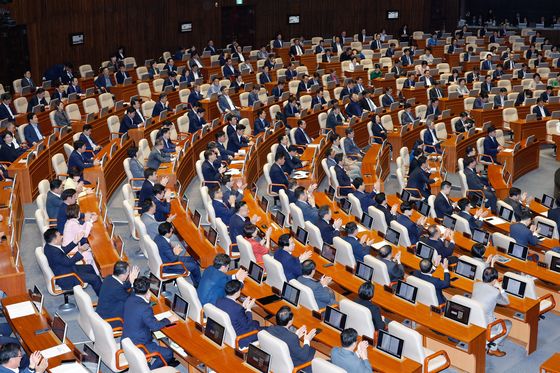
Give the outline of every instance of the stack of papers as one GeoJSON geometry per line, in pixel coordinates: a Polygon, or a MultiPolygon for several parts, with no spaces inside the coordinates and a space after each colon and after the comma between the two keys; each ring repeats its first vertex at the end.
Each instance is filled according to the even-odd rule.
{"type": "Polygon", "coordinates": [[[380,248],[386,245],[391,245],[390,242],[384,240],[373,244],[372,247],[377,250],[378,250],[382,249],[380,248]]]}
{"type": "Polygon", "coordinates": [[[31,301],[26,301],[6,306],[6,310],[10,318],[13,319],[30,315],[37,313],[31,301]]]}
{"type": "Polygon", "coordinates": [[[508,153],[513,152],[513,149],[511,149],[507,148],[509,149],[504,149],[501,151],[508,153]]]}
{"type": "Polygon", "coordinates": [[[238,169],[232,168],[225,172],[226,175],[238,175],[242,172],[238,169]]]}
{"type": "Polygon", "coordinates": [[[501,218],[497,217],[489,217],[484,220],[488,222],[489,222],[494,225],[504,224],[508,222],[507,221],[501,218]]]}
{"type": "Polygon", "coordinates": [[[53,373],[89,373],[89,371],[82,365],[79,363],[75,362],[73,363],[65,364],[49,369],[53,373]]]}
{"type": "Polygon", "coordinates": [[[232,165],[237,164],[241,164],[245,163],[245,160],[232,160],[231,163],[232,165]]]}
{"type": "Polygon", "coordinates": [[[166,311],[166,312],[159,313],[154,315],[155,318],[159,321],[164,320],[162,319],[168,318],[172,316],[172,313],[170,311],[166,311]]]}
{"type": "Polygon", "coordinates": [[[55,346],[41,351],[41,354],[44,358],[49,359],[56,356],[62,355],[66,353],[71,352],[70,348],[65,344],[62,344],[55,346]]]}

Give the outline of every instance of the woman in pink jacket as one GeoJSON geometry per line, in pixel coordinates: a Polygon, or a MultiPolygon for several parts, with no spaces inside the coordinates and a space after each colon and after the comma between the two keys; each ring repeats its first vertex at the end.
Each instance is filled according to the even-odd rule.
{"type": "Polygon", "coordinates": [[[86,214],[83,224],[79,221],[80,213],[80,209],[78,204],[68,205],[66,213],[68,219],[65,224],[63,234],[63,240],[62,245],[65,246],[71,243],[78,234],[82,231],[84,237],[78,246],[67,255],[71,255],[75,254],[79,250],[83,257],[86,264],[92,265],[98,275],[100,274],[93,257],[89,244],[85,242],[90,233],[94,223],[97,219],[97,214],[86,214]]]}

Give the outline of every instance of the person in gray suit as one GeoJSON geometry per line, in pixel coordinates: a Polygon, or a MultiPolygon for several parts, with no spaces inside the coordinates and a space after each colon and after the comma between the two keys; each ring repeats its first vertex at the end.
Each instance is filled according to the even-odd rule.
{"type": "Polygon", "coordinates": [[[220,93],[221,93],[218,97],[218,106],[223,113],[230,113],[236,116],[236,117],[240,117],[240,113],[239,108],[236,107],[231,98],[229,95],[229,90],[227,87],[223,86],[220,89],[220,93]]]}
{"type": "Polygon", "coordinates": [[[67,126],[71,125],[71,122],[69,116],[65,110],[65,104],[61,101],[60,101],[57,106],[56,110],[54,114],[54,122],[59,126],[67,126]]]}
{"type": "Polygon", "coordinates": [[[148,158],[147,165],[148,168],[152,168],[158,170],[161,164],[161,163],[170,162],[171,158],[170,154],[162,152],[163,146],[163,140],[164,139],[160,138],[155,140],[155,144],[150,153],[148,158]]]}
{"type": "Polygon", "coordinates": [[[143,183],[144,175],[144,168],[142,164],[138,161],[137,154],[138,148],[132,147],[127,150],[128,157],[130,158],[129,165],[130,171],[133,178],[138,178],[143,180],[134,180],[131,185],[135,188],[141,188],[143,183]]]}
{"type": "Polygon", "coordinates": [[[373,371],[368,358],[368,342],[364,340],[358,344],[357,340],[358,334],[356,330],[352,328],[348,328],[343,330],[340,336],[342,347],[334,347],[331,352],[331,362],[335,365],[344,369],[345,371],[355,373],[368,373],[373,371]]]}
{"type": "Polygon", "coordinates": [[[47,213],[50,219],[56,219],[58,215],[58,211],[60,206],[63,202],[60,196],[63,190],[63,185],[61,179],[54,179],[50,181],[50,189],[47,194],[46,205],[47,213]]]}
{"type": "MultiPolygon", "coordinates": [[[[489,324],[496,320],[494,313],[495,308],[497,304],[504,305],[508,305],[509,301],[508,296],[498,280],[498,271],[492,267],[488,267],[483,272],[482,278],[484,282],[475,282],[471,299],[478,301],[482,305],[485,315],[486,322],[489,324]]],[[[492,356],[502,357],[506,355],[506,352],[500,349],[511,330],[512,324],[510,320],[504,320],[506,327],[506,331],[505,335],[495,340],[489,347],[488,354],[492,356]]],[[[492,336],[501,332],[503,327],[499,323],[491,329],[492,336]]]]}
{"type": "Polygon", "coordinates": [[[298,281],[312,290],[319,309],[325,308],[326,306],[335,304],[336,300],[333,291],[328,287],[332,280],[329,276],[322,276],[320,280],[318,281],[314,279],[316,265],[313,260],[307,259],[302,264],[302,275],[297,278],[298,281]]]}
{"type": "Polygon", "coordinates": [[[390,245],[386,245],[381,247],[379,251],[378,259],[387,265],[387,269],[391,282],[394,282],[398,280],[402,280],[404,277],[404,270],[403,266],[400,261],[400,251],[392,258],[392,248],[390,245]]]}
{"type": "MultiPolygon", "coordinates": [[[[146,199],[141,205],[141,215],[140,217],[146,228],[146,231],[149,237],[153,240],[159,233],[158,228],[161,223],[156,220],[154,215],[156,211],[156,206],[152,199],[146,199]]],[[[171,237],[170,242],[173,247],[180,243],[178,238],[174,233],[171,237]]],[[[175,219],[176,215],[174,214],[167,217],[166,221],[171,223],[175,219]]]]}

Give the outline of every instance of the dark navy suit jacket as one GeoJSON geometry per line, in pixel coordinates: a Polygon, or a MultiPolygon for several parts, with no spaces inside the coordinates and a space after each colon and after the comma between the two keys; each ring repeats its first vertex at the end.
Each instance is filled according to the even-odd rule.
{"type": "Polygon", "coordinates": [[[131,293],[131,285],[129,281],[126,281],[121,284],[116,278],[110,275],[103,280],[96,311],[103,319],[118,317],[122,318],[124,313],[124,306],[126,301],[131,293]]]}
{"type": "Polygon", "coordinates": [[[298,278],[302,273],[301,264],[298,257],[294,256],[282,249],[278,249],[274,254],[274,258],[281,263],[286,277],[287,281],[298,278]]]}
{"type": "Polygon", "coordinates": [[[124,307],[124,324],[122,338],[130,338],[134,344],[147,344],[153,341],[152,332],[157,331],[170,324],[170,320],[166,319],[159,321],[155,318],[151,305],[142,298],[136,295],[131,295],[126,301],[124,307]]]}

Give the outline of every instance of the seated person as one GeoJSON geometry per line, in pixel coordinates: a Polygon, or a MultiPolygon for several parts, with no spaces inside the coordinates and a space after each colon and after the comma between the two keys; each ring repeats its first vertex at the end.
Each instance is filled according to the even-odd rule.
{"type": "Polygon", "coordinates": [[[334,166],[334,169],[339,186],[339,195],[345,196],[353,191],[353,187],[351,185],[351,180],[346,172],[343,167],[343,159],[344,157],[342,153],[338,153],[340,154],[336,154],[334,159],[336,163],[336,166],[334,166]]]}
{"type": "Polygon", "coordinates": [[[277,152],[275,156],[275,163],[271,164],[269,175],[272,183],[271,188],[271,192],[277,193],[281,189],[288,189],[289,182],[283,168],[285,164],[285,159],[286,155],[281,152],[277,152]],[[284,188],[281,187],[284,186],[284,188]]]}
{"type": "Polygon", "coordinates": [[[336,304],[336,299],[333,291],[328,287],[332,280],[330,277],[323,275],[319,280],[315,280],[314,276],[316,272],[316,265],[313,260],[307,259],[302,264],[302,274],[296,279],[302,284],[310,288],[312,291],[319,309],[325,308],[327,306],[336,304]]]}
{"type": "Polygon", "coordinates": [[[510,237],[514,239],[517,244],[525,246],[533,245],[537,245],[539,242],[539,237],[534,234],[537,230],[536,225],[532,223],[531,213],[527,211],[523,211],[521,214],[517,223],[511,224],[510,229],[510,237]]]}
{"type": "Polygon", "coordinates": [[[216,305],[217,300],[226,296],[225,287],[228,281],[233,279],[242,282],[247,276],[247,272],[243,269],[238,269],[234,275],[228,275],[231,259],[226,253],[220,253],[215,256],[212,266],[210,266],[204,270],[197,291],[198,296],[202,305],[209,303],[216,305]]]}
{"type": "MultiPolygon", "coordinates": [[[[464,173],[466,177],[468,189],[473,190],[480,190],[484,195],[485,201],[485,206],[490,208],[493,213],[495,214],[497,210],[497,199],[494,188],[490,186],[487,180],[479,176],[476,171],[476,167],[477,161],[475,157],[467,157],[464,161],[464,173]]],[[[472,192],[466,197],[470,197],[474,192],[472,192]]]]}
{"type": "Polygon", "coordinates": [[[459,116],[459,120],[456,121],[454,125],[454,129],[456,133],[463,133],[470,130],[470,129],[474,127],[475,124],[473,120],[469,117],[468,113],[463,111],[464,112],[461,112],[459,116]]]}
{"type": "Polygon", "coordinates": [[[253,253],[258,264],[263,264],[263,255],[269,254],[270,250],[270,244],[272,231],[272,227],[268,227],[264,239],[258,240],[259,231],[256,225],[251,223],[246,223],[243,228],[243,236],[251,245],[253,253]]]}
{"type": "Polygon", "coordinates": [[[450,287],[450,276],[448,268],[448,262],[446,258],[441,261],[441,257],[438,256],[433,264],[431,260],[425,259],[421,259],[419,266],[420,270],[413,271],[412,276],[417,277],[421,279],[434,285],[435,290],[437,297],[439,305],[445,304],[447,300],[443,294],[442,290],[450,287]],[[440,263],[444,271],[444,279],[442,280],[436,277],[433,277],[432,274],[440,263]]]}
{"type": "Polygon", "coordinates": [[[525,192],[522,193],[520,189],[516,187],[512,187],[509,191],[509,196],[503,201],[508,204],[513,208],[515,219],[519,221],[523,212],[531,212],[529,206],[533,198],[527,196],[527,193],[525,192]]]}
{"type": "Polygon", "coordinates": [[[541,118],[545,117],[549,117],[551,114],[549,110],[544,106],[544,102],[542,98],[538,97],[540,98],[537,98],[537,105],[533,108],[532,113],[537,115],[537,118],[541,119],[541,118]]]}
{"type": "Polygon", "coordinates": [[[307,125],[305,120],[301,119],[300,118],[297,122],[297,128],[294,135],[295,141],[297,145],[305,146],[313,142],[313,139],[307,134],[305,130],[307,125]]]}
{"type": "Polygon", "coordinates": [[[455,203],[449,199],[449,195],[451,191],[452,186],[449,181],[443,181],[441,184],[441,191],[437,195],[434,202],[435,212],[438,218],[442,219],[444,215],[449,215],[453,214],[454,208],[455,203]]]}
{"type": "Polygon", "coordinates": [[[389,276],[391,282],[395,282],[404,278],[404,270],[403,266],[400,261],[401,254],[399,251],[393,258],[392,253],[392,247],[389,245],[385,245],[379,249],[379,253],[377,257],[380,260],[386,265],[389,276]]]}
{"type": "Polygon", "coordinates": [[[420,217],[416,223],[411,220],[412,212],[412,204],[409,202],[403,202],[400,207],[402,214],[398,216],[397,221],[407,229],[410,242],[414,246],[418,241],[422,232],[422,228],[426,221],[426,217],[424,216],[420,217]]]}
{"type": "Polygon", "coordinates": [[[434,120],[436,120],[440,118],[441,114],[441,112],[439,108],[439,99],[435,98],[434,99],[430,99],[430,103],[427,108],[426,113],[426,118],[430,115],[434,114],[434,120]]]}
{"type": "Polygon", "coordinates": [[[472,207],[471,203],[468,198],[462,198],[457,202],[457,206],[460,210],[458,215],[468,221],[471,233],[476,229],[480,229],[482,227],[483,223],[482,219],[486,216],[488,212],[481,209],[476,210],[474,215],[471,214],[472,207]]]}
{"type": "Polygon", "coordinates": [[[404,106],[404,110],[402,114],[401,115],[401,121],[402,125],[407,125],[414,122],[417,119],[415,113],[413,113],[412,109],[412,105],[408,103],[407,102],[404,106]]]}
{"type": "Polygon", "coordinates": [[[434,248],[441,257],[441,259],[447,259],[450,264],[455,264],[458,260],[456,256],[453,256],[455,245],[453,237],[453,231],[447,228],[442,235],[441,231],[437,225],[430,225],[427,230],[428,232],[428,237],[423,236],[419,240],[434,248]]]}
{"type": "MultiPolygon", "coordinates": [[[[388,133],[387,131],[381,122],[381,119],[379,115],[375,115],[374,120],[371,121],[371,128],[372,134],[374,137],[374,142],[378,144],[382,144],[387,138],[388,133]]],[[[403,118],[405,114],[406,113],[403,113],[403,118]]]]}
{"type": "Polygon", "coordinates": [[[505,88],[500,88],[500,90],[499,94],[495,95],[494,100],[494,109],[501,108],[502,108],[505,106],[505,102],[507,99],[507,89],[505,88]]]}
{"type": "Polygon", "coordinates": [[[491,161],[497,163],[498,158],[497,157],[498,152],[504,149],[499,143],[496,136],[497,132],[495,126],[490,126],[487,130],[487,135],[484,139],[483,145],[484,149],[484,154],[489,156],[491,159],[486,158],[486,161],[491,161]]]}
{"type": "Polygon", "coordinates": [[[431,153],[436,152],[440,155],[442,153],[441,142],[438,138],[435,129],[435,125],[434,121],[430,121],[424,134],[423,139],[425,146],[425,151],[431,153]]]}
{"type": "Polygon", "coordinates": [[[351,245],[353,254],[356,261],[363,261],[365,255],[369,255],[370,251],[370,247],[373,243],[373,239],[368,239],[367,235],[364,235],[358,240],[357,236],[358,232],[358,227],[356,223],[351,221],[347,223],[345,227],[346,237],[343,237],[343,240],[351,245]]]}
{"type": "Polygon", "coordinates": [[[483,92],[481,91],[479,95],[480,96],[476,98],[473,104],[473,109],[483,109],[484,105],[484,104],[488,103],[488,101],[489,97],[487,92],[483,92]]]}
{"type": "Polygon", "coordinates": [[[361,177],[357,177],[351,182],[355,190],[351,193],[359,200],[362,211],[367,213],[370,206],[375,206],[375,201],[374,199],[377,192],[380,188],[380,180],[377,180],[374,186],[374,190],[372,192],[368,193],[365,192],[365,188],[366,186],[363,179],[361,177]]]}
{"type": "Polygon", "coordinates": [[[373,371],[368,356],[368,341],[362,340],[358,345],[358,334],[356,330],[352,328],[348,328],[343,330],[340,336],[341,340],[341,347],[336,347],[331,350],[331,363],[343,369],[348,372],[359,373],[368,373],[373,371]]]}
{"type": "Polygon", "coordinates": [[[413,197],[418,198],[428,198],[431,194],[431,189],[430,185],[434,183],[440,179],[437,177],[433,179],[430,178],[430,167],[425,156],[420,156],[418,159],[419,166],[415,167],[410,173],[407,183],[407,188],[413,188],[419,190],[421,194],[419,196],[417,191],[411,191],[413,197]]]}
{"type": "Polygon", "coordinates": [[[331,224],[332,215],[332,211],[328,205],[324,205],[319,208],[318,213],[318,220],[316,224],[315,224],[319,230],[324,243],[331,245],[333,244],[333,238],[340,236],[340,228],[342,223],[342,219],[338,218],[331,224]]]}
{"type": "MultiPolygon", "coordinates": [[[[123,318],[125,302],[132,293],[132,285],[139,274],[139,267],[135,266],[131,267],[126,261],[117,261],[113,267],[113,274],[106,277],[103,281],[98,299],[97,306],[95,310],[103,319],[119,318],[123,318]]],[[[122,326],[122,322],[115,321],[110,324],[113,326],[122,326]]]]}
{"type": "Polygon", "coordinates": [[[395,220],[397,217],[397,212],[399,205],[395,204],[391,207],[389,207],[387,201],[385,193],[382,192],[377,194],[375,197],[376,208],[381,211],[384,215],[387,226],[390,226],[391,221],[395,220]]]}
{"type": "Polygon", "coordinates": [[[312,224],[316,224],[318,219],[318,210],[315,205],[315,201],[313,196],[313,192],[317,186],[311,185],[307,193],[303,186],[296,187],[294,192],[294,196],[296,200],[295,205],[301,209],[303,217],[305,221],[311,222],[312,224]]]}
{"type": "Polygon", "coordinates": [[[293,256],[292,254],[295,248],[294,239],[288,234],[281,234],[278,239],[278,249],[274,253],[274,258],[281,263],[287,280],[296,279],[302,275],[302,263],[311,257],[312,251],[306,251],[298,257],[293,256]]]}
{"type": "Polygon", "coordinates": [[[5,131],[0,137],[2,141],[0,143],[0,161],[12,163],[13,162],[26,151],[21,146],[16,148],[14,144],[15,144],[14,138],[11,132],[5,131]]]}
{"type": "Polygon", "coordinates": [[[372,321],[375,329],[378,330],[385,330],[385,322],[382,316],[380,307],[373,303],[372,300],[374,296],[375,286],[370,282],[364,282],[359,288],[358,295],[351,299],[356,303],[367,308],[370,312],[372,321]]]}

